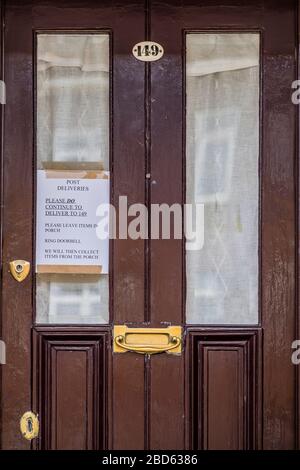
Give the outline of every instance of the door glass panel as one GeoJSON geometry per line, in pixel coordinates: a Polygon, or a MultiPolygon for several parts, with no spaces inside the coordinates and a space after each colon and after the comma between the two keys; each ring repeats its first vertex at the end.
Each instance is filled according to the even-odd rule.
{"type": "MultiPolygon", "coordinates": [[[[62,175],[78,171],[96,173],[109,171],[109,34],[84,34],[86,33],[70,34],[37,34],[37,80],[36,104],[37,109],[36,130],[37,170],[56,172],[62,171],[62,175]]],[[[36,272],[36,323],[94,323],[107,323],[109,316],[109,283],[107,274],[97,274],[36,272]]]]}
{"type": "Polygon", "coordinates": [[[259,155],[259,51],[260,35],[255,33],[191,33],[186,36],[186,196],[187,203],[204,203],[204,245],[200,251],[186,251],[187,300],[186,305],[187,322],[194,324],[258,324],[258,225],[259,191],[258,163],[259,155]]]}

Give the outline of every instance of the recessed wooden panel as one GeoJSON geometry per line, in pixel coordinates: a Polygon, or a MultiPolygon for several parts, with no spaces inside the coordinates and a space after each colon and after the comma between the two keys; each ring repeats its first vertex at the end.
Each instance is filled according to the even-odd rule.
{"type": "Polygon", "coordinates": [[[192,425],[191,430],[194,448],[209,450],[242,450],[259,448],[259,384],[260,364],[258,347],[259,343],[259,331],[229,331],[215,332],[190,332],[189,344],[191,365],[191,421],[192,425]]]}
{"type": "Polygon", "coordinates": [[[105,389],[106,371],[105,348],[105,332],[61,330],[43,331],[34,331],[36,373],[38,377],[36,381],[37,393],[37,406],[40,411],[42,448],[54,450],[96,450],[105,448],[105,416],[106,410],[105,389]]]}
{"type": "Polygon", "coordinates": [[[244,423],[246,410],[243,401],[244,391],[243,368],[243,351],[242,346],[230,348],[211,347],[208,345],[203,347],[203,402],[206,412],[203,416],[203,427],[204,449],[225,449],[230,450],[243,449],[243,433],[241,427],[244,423]],[[220,390],[222,390],[222,397],[220,400],[220,390]]]}

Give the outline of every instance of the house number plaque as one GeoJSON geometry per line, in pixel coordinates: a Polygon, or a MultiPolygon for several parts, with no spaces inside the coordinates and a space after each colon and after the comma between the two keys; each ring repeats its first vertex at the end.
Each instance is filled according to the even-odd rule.
{"type": "Polygon", "coordinates": [[[144,41],[139,43],[138,43],[133,47],[132,52],[135,58],[141,61],[147,62],[156,61],[160,59],[164,55],[164,51],[163,47],[159,44],[155,42],[149,41],[144,41]]]}

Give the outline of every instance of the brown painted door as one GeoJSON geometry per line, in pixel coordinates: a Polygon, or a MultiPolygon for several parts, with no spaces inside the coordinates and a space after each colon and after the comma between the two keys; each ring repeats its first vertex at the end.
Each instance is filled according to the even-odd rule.
{"type": "Polygon", "coordinates": [[[7,347],[7,364],[1,367],[1,447],[5,449],[292,449],[298,446],[298,371],[291,361],[292,343],[297,338],[296,295],[296,109],[291,100],[291,85],[296,76],[296,1],[176,1],[29,1],[7,0],[2,8],[2,76],[6,82],[7,102],[3,108],[2,225],[2,337],[7,347]],[[171,204],[198,203],[204,205],[204,243],[199,250],[186,249],[185,239],[118,239],[110,242],[109,274],[36,273],[36,240],[37,170],[60,171],[82,168],[110,172],[110,201],[117,206],[119,196],[128,196],[128,204],[171,204]],[[151,327],[183,326],[183,350],[180,355],[160,354],[113,353],[112,326],[151,327]],[[164,47],[164,57],[150,64],[135,59],[131,50],[136,43],[151,39],[164,47]],[[40,433],[31,443],[22,437],[19,428],[20,416],[31,410],[39,415],[40,433]],[[19,284],[9,272],[9,261],[20,259],[31,262],[30,275],[19,284]]]}

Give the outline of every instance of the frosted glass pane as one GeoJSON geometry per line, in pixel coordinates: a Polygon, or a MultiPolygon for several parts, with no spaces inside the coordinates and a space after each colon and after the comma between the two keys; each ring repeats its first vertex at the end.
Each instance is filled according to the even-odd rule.
{"type": "MultiPolygon", "coordinates": [[[[109,170],[109,34],[75,34],[39,34],[37,38],[37,169],[109,170]]],[[[72,274],[44,274],[39,273],[36,277],[36,323],[93,324],[109,323],[109,284],[108,275],[72,274]]]]}
{"type": "Polygon", "coordinates": [[[37,298],[36,296],[38,319],[38,323],[75,324],[91,324],[108,323],[108,318],[109,301],[108,294],[108,275],[95,276],[74,274],[39,274],[37,277],[37,298]]]}
{"type": "Polygon", "coordinates": [[[193,33],[187,35],[186,48],[186,104],[187,118],[186,169],[187,187],[186,198],[188,203],[203,203],[205,212],[204,245],[200,251],[186,251],[186,266],[187,288],[186,313],[187,322],[193,324],[258,324],[258,216],[259,186],[258,169],[259,147],[259,34],[228,34],[193,33]]]}
{"type": "Polygon", "coordinates": [[[105,34],[39,34],[37,48],[37,153],[38,167],[43,168],[43,163],[48,161],[61,162],[101,162],[106,170],[109,166],[109,36],[105,34]]]}

